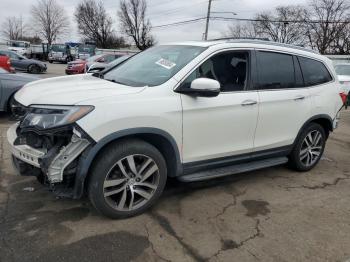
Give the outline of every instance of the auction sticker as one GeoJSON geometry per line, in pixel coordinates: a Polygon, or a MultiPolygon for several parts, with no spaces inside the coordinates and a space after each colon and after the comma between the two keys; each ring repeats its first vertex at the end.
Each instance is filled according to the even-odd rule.
{"type": "Polygon", "coordinates": [[[169,70],[176,66],[176,64],[168,60],[162,58],[156,62],[156,64],[161,66],[169,70]]]}

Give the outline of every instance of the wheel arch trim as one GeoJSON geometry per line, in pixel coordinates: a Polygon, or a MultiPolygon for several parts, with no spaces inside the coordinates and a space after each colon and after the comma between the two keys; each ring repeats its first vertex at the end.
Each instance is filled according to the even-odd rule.
{"type": "Polygon", "coordinates": [[[177,144],[175,139],[167,132],[161,129],[145,127],[139,128],[134,128],[118,131],[108,135],[97,142],[94,146],[89,149],[86,156],[81,158],[78,164],[78,167],[75,179],[74,191],[73,198],[78,199],[83,195],[84,189],[84,184],[91,166],[95,158],[102,149],[107,145],[112,142],[125,137],[136,135],[146,135],[144,134],[152,135],[156,135],[160,136],[164,138],[171,144],[172,148],[175,153],[176,167],[177,167],[176,174],[181,174],[183,169],[180,155],[179,148],[177,144]]]}
{"type": "Polygon", "coordinates": [[[320,115],[316,115],[310,118],[303,124],[298,133],[294,141],[293,146],[294,148],[294,146],[297,142],[302,132],[306,127],[308,125],[312,122],[315,122],[317,120],[327,120],[329,123],[329,131],[333,132],[333,125],[332,127],[333,120],[329,115],[325,114],[318,114],[320,115]]]}

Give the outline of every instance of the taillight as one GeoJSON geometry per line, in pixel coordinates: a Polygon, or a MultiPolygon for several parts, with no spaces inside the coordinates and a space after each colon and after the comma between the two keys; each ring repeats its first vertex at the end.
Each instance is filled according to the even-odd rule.
{"type": "Polygon", "coordinates": [[[344,104],[346,103],[347,99],[347,94],[346,94],[343,92],[339,94],[344,104]]]}

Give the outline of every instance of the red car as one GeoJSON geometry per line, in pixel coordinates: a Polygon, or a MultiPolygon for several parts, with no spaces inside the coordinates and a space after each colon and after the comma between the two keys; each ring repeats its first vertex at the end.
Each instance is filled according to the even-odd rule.
{"type": "Polygon", "coordinates": [[[106,63],[106,64],[120,57],[122,55],[120,54],[99,54],[101,55],[96,55],[91,57],[86,60],[76,60],[68,63],[65,71],[67,75],[74,74],[81,74],[86,72],[91,65],[98,63],[106,63]]]}
{"type": "Polygon", "coordinates": [[[65,71],[67,75],[76,74],[82,74],[86,72],[86,64],[87,62],[83,60],[74,60],[76,61],[69,62],[67,63],[67,67],[65,71]]]}
{"type": "Polygon", "coordinates": [[[0,68],[2,68],[9,72],[15,72],[15,70],[11,65],[10,59],[9,57],[4,55],[0,55],[0,68]]]}

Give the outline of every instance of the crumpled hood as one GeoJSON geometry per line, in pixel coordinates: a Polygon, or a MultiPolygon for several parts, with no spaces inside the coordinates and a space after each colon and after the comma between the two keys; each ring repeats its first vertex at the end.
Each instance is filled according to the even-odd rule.
{"type": "MultiPolygon", "coordinates": [[[[26,85],[15,94],[15,98],[17,101],[25,106],[36,104],[55,105],[72,105],[80,103],[87,100],[91,100],[114,96],[129,94],[141,92],[145,87],[130,87],[118,84],[88,75],[87,73],[83,75],[56,77],[32,82],[26,85]]],[[[89,103],[93,105],[93,101],[89,101],[89,103]]]]}

